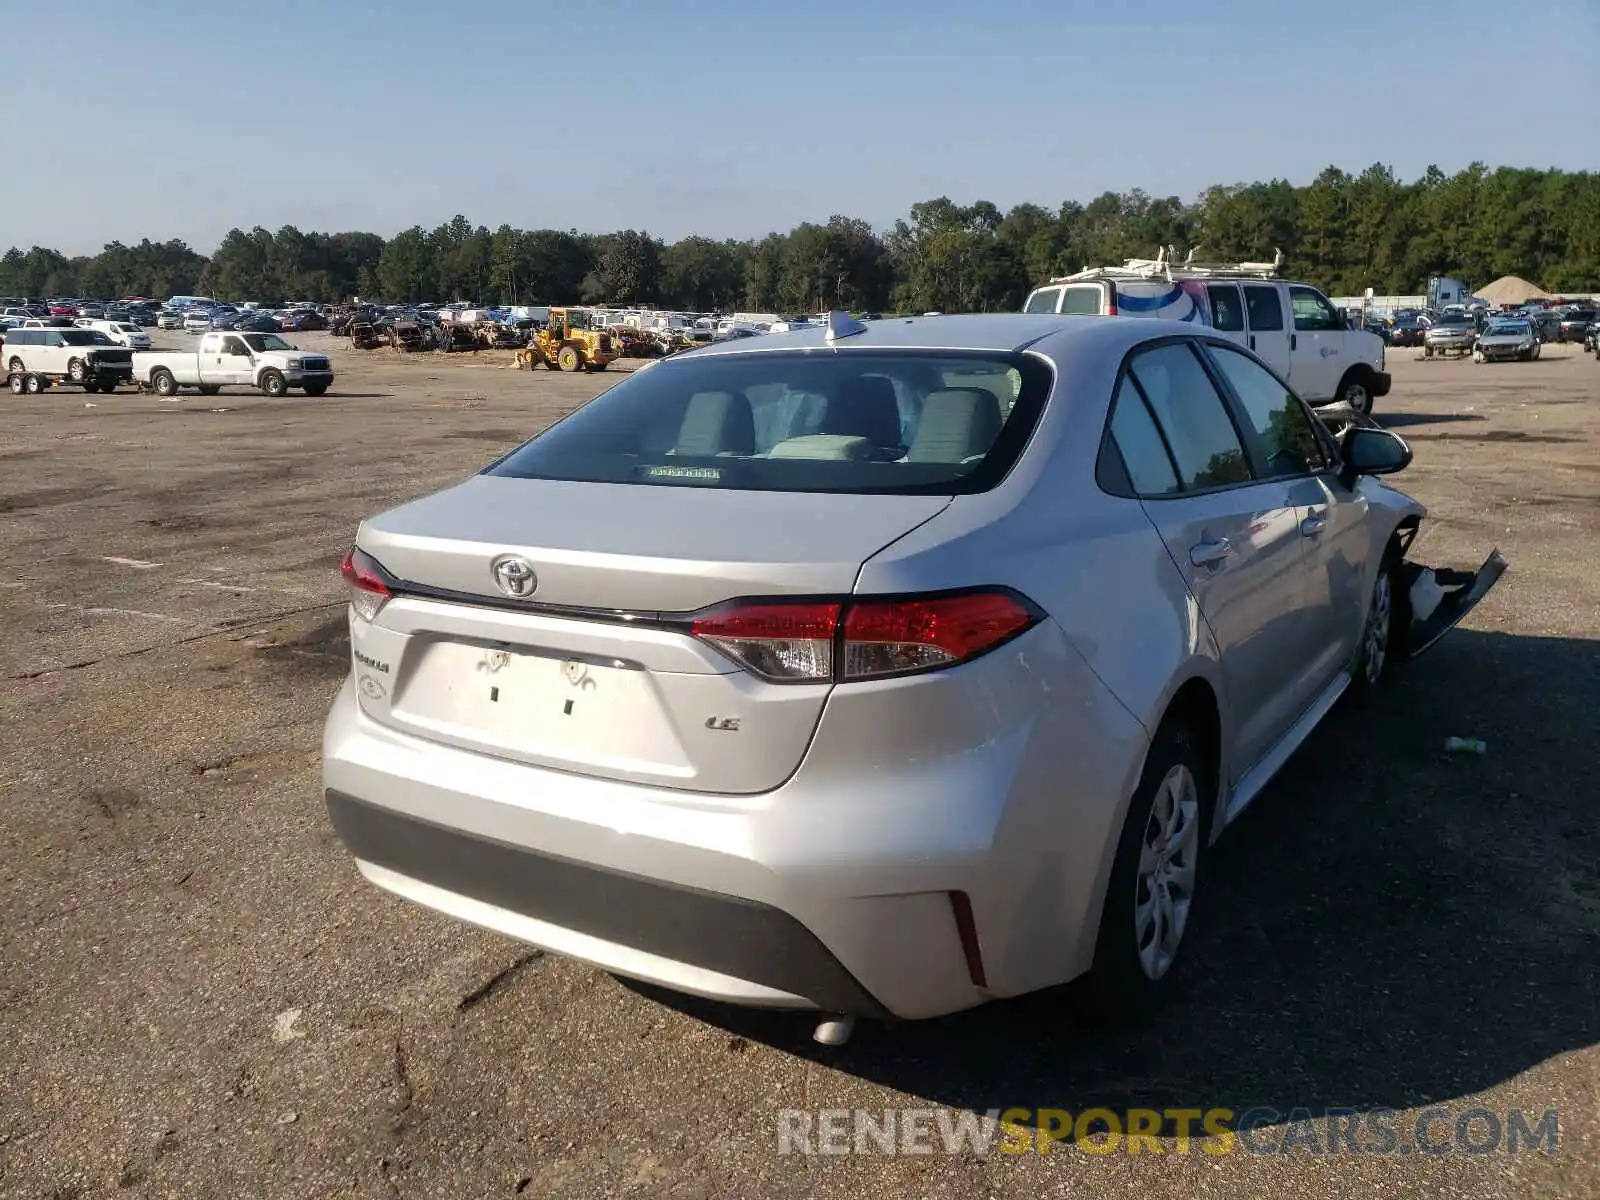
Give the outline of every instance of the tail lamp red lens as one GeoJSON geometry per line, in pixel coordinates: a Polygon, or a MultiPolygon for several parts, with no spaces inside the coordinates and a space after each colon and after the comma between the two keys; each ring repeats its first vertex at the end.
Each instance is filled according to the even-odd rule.
{"type": "Polygon", "coordinates": [[[369,621],[373,620],[392,594],[376,561],[359,549],[353,549],[346,552],[341,563],[340,572],[348,586],[350,603],[362,618],[369,621]]]}
{"type": "Polygon", "coordinates": [[[777,682],[852,681],[917,673],[969,661],[1007,642],[1037,623],[1041,615],[1028,601],[1006,590],[995,589],[898,598],[867,598],[842,602],[805,599],[741,602],[692,620],[691,633],[711,643],[757,675],[777,682]]]}

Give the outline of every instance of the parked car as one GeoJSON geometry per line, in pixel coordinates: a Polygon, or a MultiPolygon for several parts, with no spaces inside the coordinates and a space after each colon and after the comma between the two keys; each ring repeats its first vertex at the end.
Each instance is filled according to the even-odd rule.
{"type": "Polygon", "coordinates": [[[1600,355],[1600,321],[1596,321],[1590,327],[1585,337],[1584,346],[1586,352],[1600,355]]]}
{"type": "Polygon", "coordinates": [[[284,331],[313,331],[326,330],[329,322],[319,313],[309,310],[294,310],[283,314],[277,319],[284,331]]]}
{"type": "Polygon", "coordinates": [[[1399,347],[1418,347],[1424,345],[1424,337],[1427,327],[1420,315],[1407,315],[1396,317],[1387,329],[1387,341],[1390,346],[1399,347]]]}
{"type": "Polygon", "coordinates": [[[621,974],[727,1001],[848,1014],[925,1018],[1089,975],[1090,993],[1111,1009],[1138,1010],[1182,974],[1195,897],[1207,903],[1209,850],[1344,692],[1364,695],[1468,612],[1505,569],[1497,552],[1476,572],[1435,573],[1404,558],[1425,509],[1378,478],[1408,464],[1412,451],[1391,431],[1354,426],[1339,444],[1262,358],[1206,325],[990,314],[865,323],[834,315],[824,327],[696,348],[638,372],[463,483],[363,521],[345,561],[353,666],[325,724],[322,777],[331,822],[368,880],[403,897],[621,974]]]}
{"type": "Polygon", "coordinates": [[[1473,352],[1474,360],[1479,363],[1513,359],[1531,361],[1539,357],[1541,344],[1532,322],[1523,317],[1499,317],[1491,320],[1479,334],[1473,352]]]}
{"type": "Polygon", "coordinates": [[[1257,353],[1306,400],[1315,405],[1341,401],[1363,414],[1370,414],[1377,399],[1387,395],[1392,381],[1386,370],[1384,339],[1366,330],[1352,327],[1347,317],[1317,288],[1277,277],[1277,263],[1198,264],[1168,261],[1164,253],[1155,260],[1129,260],[1121,267],[1090,268],[1035,289],[1024,304],[1024,312],[1165,318],[1203,324],[1257,353]]]}
{"type": "Polygon", "coordinates": [[[301,389],[309,396],[321,396],[329,390],[334,377],[330,361],[325,355],[305,353],[278,336],[268,333],[206,332],[195,351],[134,354],[132,362],[133,377],[166,398],[175,395],[182,387],[195,387],[203,394],[214,394],[226,385],[253,386],[269,397],[279,398],[292,389],[301,389]]]}
{"type": "Polygon", "coordinates": [[[161,330],[171,330],[182,329],[187,315],[183,310],[165,309],[158,314],[157,321],[157,328],[161,330]]]}
{"type": "Polygon", "coordinates": [[[80,327],[94,329],[104,334],[112,343],[130,349],[147,350],[151,348],[152,342],[150,336],[132,322],[108,319],[100,320],[80,318],[76,323],[80,327]]]}
{"type": "Polygon", "coordinates": [[[194,333],[203,333],[209,331],[213,328],[213,319],[210,310],[193,307],[185,312],[181,325],[185,332],[194,333]]]}
{"type": "Polygon", "coordinates": [[[1478,332],[1475,318],[1463,312],[1441,314],[1425,331],[1423,344],[1425,357],[1452,355],[1459,357],[1471,352],[1477,340],[1478,332]]]}
{"type": "Polygon", "coordinates": [[[271,316],[263,312],[244,313],[237,319],[234,328],[241,332],[266,333],[277,333],[281,331],[280,323],[271,316]]]}
{"type": "Polygon", "coordinates": [[[26,379],[19,387],[18,378],[29,376],[41,380],[63,380],[81,386],[88,392],[112,392],[119,383],[127,382],[132,377],[131,352],[114,344],[98,330],[69,327],[64,328],[24,327],[7,332],[4,351],[8,373],[15,393],[27,390],[26,379]]]}
{"type": "Polygon", "coordinates": [[[1561,314],[1557,328],[1557,341],[1583,343],[1591,326],[1600,316],[1596,310],[1577,308],[1568,310],[1561,314]]]}
{"type": "Polygon", "coordinates": [[[1549,309],[1538,308],[1527,313],[1528,318],[1532,321],[1542,342],[1551,342],[1558,340],[1560,324],[1560,315],[1549,309]]]}

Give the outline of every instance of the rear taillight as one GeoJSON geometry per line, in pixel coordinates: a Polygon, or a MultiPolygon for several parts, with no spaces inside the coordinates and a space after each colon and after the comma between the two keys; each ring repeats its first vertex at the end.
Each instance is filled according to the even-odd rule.
{"type": "Polygon", "coordinates": [[[372,621],[392,594],[385,582],[380,568],[376,561],[359,549],[352,549],[344,555],[340,568],[341,574],[348,586],[350,603],[361,618],[372,621]]]}
{"type": "Polygon", "coordinates": [[[812,681],[832,679],[834,668],[834,645],[842,606],[838,602],[798,602],[738,604],[693,620],[690,630],[695,637],[708,641],[752,671],[767,678],[784,681],[812,681]]]}
{"type": "Polygon", "coordinates": [[[969,661],[1020,635],[1039,621],[1042,615],[1024,598],[1001,588],[907,597],[869,598],[840,602],[809,599],[738,602],[691,620],[691,634],[712,644],[755,674],[776,682],[843,682],[918,673],[969,661]]]}

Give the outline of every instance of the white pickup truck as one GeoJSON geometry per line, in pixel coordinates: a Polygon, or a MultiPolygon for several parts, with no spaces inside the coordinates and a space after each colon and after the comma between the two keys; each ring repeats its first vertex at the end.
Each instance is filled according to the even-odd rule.
{"type": "Polygon", "coordinates": [[[334,378],[330,360],[324,355],[303,352],[275,334],[220,332],[204,333],[196,352],[142,352],[133,354],[133,377],[137,383],[150,385],[160,396],[170,397],[184,387],[194,387],[204,394],[214,394],[225,386],[253,386],[272,399],[285,395],[290,389],[300,388],[309,396],[321,396],[328,391],[334,378]]]}

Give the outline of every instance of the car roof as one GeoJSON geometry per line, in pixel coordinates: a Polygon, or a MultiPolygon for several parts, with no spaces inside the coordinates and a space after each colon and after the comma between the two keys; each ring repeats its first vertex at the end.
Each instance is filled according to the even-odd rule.
{"type": "Polygon", "coordinates": [[[681,354],[681,358],[821,349],[939,349],[998,352],[1019,351],[1049,339],[1053,348],[1065,345],[1111,349],[1126,347],[1158,337],[1212,332],[1207,326],[1159,319],[1000,313],[887,318],[862,323],[865,329],[829,343],[824,325],[707,345],[681,354]]]}

